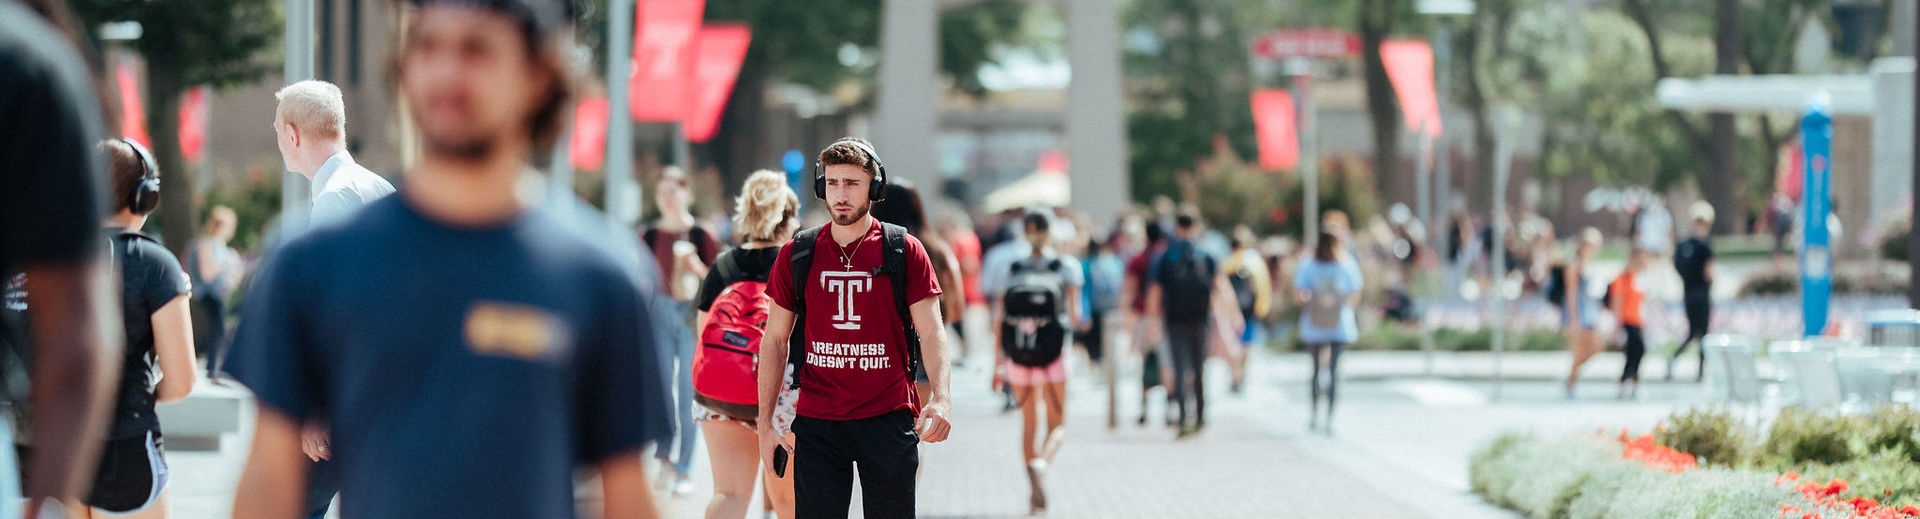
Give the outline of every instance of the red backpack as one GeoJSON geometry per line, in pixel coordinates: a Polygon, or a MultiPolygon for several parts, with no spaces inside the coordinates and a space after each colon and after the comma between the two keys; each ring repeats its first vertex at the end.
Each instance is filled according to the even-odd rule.
{"type": "Polygon", "coordinates": [[[722,291],[710,306],[707,321],[699,336],[701,347],[697,349],[692,366],[692,378],[696,393],[704,400],[755,408],[758,401],[757,365],[761,339],[768,319],[768,310],[772,300],[766,293],[767,284],[764,279],[756,279],[742,275],[729,253],[714,261],[721,279],[739,279],[722,291]]]}

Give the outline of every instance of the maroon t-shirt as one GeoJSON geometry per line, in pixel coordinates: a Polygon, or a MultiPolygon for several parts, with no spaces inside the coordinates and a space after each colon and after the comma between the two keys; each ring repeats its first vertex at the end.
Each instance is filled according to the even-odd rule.
{"type": "MultiPolygon", "coordinates": [[[[813,246],[810,278],[805,292],[807,361],[798,374],[802,387],[797,410],[798,416],[831,420],[858,420],[904,409],[916,412],[919,404],[907,371],[906,326],[897,310],[890,277],[874,274],[883,264],[882,232],[877,219],[864,237],[843,249],[831,239],[831,230],[823,228],[814,244],[789,243],[782,247],[769,276],[768,294],[773,303],[791,311],[796,305],[791,259],[794,246],[813,246]],[[850,253],[850,266],[842,264],[842,253],[850,253]]],[[[906,236],[907,301],[912,304],[941,294],[928,254],[918,239],[906,236]]]]}

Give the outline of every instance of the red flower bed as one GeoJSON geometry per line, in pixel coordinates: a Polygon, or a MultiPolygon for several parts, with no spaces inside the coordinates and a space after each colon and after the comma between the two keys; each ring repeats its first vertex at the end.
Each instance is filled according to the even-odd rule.
{"type": "MultiPolygon", "coordinates": [[[[1838,496],[1848,490],[1848,481],[1837,478],[1824,484],[1814,481],[1802,482],[1792,487],[1804,497],[1815,504],[1820,511],[1799,515],[1800,519],[1847,518],[1892,519],[1920,518],[1920,509],[1910,505],[1901,507],[1882,506],[1874,499],[1862,496],[1842,500],[1838,496]]],[[[1775,483],[1783,486],[1796,482],[1799,478],[1798,474],[1790,472],[1775,478],[1775,483]]],[[[1803,511],[1799,507],[1783,504],[1780,517],[1790,517],[1803,511]]]]}
{"type": "Polygon", "coordinates": [[[1674,473],[1678,473],[1698,467],[1697,460],[1693,455],[1664,446],[1658,445],[1650,433],[1631,439],[1624,429],[1618,439],[1624,444],[1623,459],[1640,461],[1650,468],[1674,473]]]}

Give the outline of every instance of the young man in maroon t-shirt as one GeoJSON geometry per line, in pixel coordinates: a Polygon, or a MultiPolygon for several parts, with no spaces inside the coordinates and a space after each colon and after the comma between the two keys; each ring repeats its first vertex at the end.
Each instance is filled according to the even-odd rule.
{"type": "Polygon", "coordinates": [[[762,459],[777,472],[776,447],[793,454],[797,517],[845,517],[849,510],[854,469],[858,463],[866,518],[913,517],[919,442],[939,443],[950,431],[948,362],[943,323],[937,297],[941,292],[925,249],[915,237],[904,237],[905,286],[897,287],[881,269],[885,258],[882,224],[870,216],[875,184],[887,180],[876,151],[865,140],[848,138],[828,146],[819,154],[816,195],[826,202],[833,220],[810,243],[790,242],[779,252],[766,290],[773,303],[762,340],[759,363],[759,432],[762,459]],[[805,362],[797,374],[801,389],[792,430],[797,439],[790,445],[774,426],[773,413],[790,353],[789,342],[803,296],[805,362]],[[923,361],[933,387],[927,403],[918,403],[911,377],[907,325],[919,331],[923,361]],[[796,294],[792,257],[797,247],[812,248],[804,294],[796,294]],[[904,291],[912,323],[901,322],[894,290],[904,291]]]}

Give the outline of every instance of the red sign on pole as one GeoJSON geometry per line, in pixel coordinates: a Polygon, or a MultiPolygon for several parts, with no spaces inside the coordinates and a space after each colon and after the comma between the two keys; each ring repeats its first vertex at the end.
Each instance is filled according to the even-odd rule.
{"type": "Polygon", "coordinates": [[[116,80],[121,99],[121,136],[130,139],[150,148],[152,143],[146,130],[146,114],[134,65],[122,60],[116,67],[116,80]]]}
{"type": "Polygon", "coordinates": [[[574,169],[579,170],[600,170],[604,164],[607,125],[610,109],[608,98],[597,95],[581,99],[577,104],[570,146],[570,155],[574,169]]]}
{"type": "Polygon", "coordinates": [[[671,122],[680,120],[688,115],[685,101],[692,94],[692,83],[683,73],[692,68],[688,63],[693,57],[692,42],[703,18],[704,0],[641,0],[636,5],[636,30],[630,81],[630,113],[635,120],[649,122],[671,122]]]}
{"type": "Polygon", "coordinates": [[[1389,40],[1382,43],[1380,53],[1391,83],[1398,96],[1408,130],[1423,131],[1430,137],[1438,137],[1443,129],[1440,110],[1436,94],[1434,76],[1434,57],[1428,42],[1417,40],[1389,40]]]}
{"type": "Polygon", "coordinates": [[[752,32],[747,26],[739,24],[712,24],[700,28],[694,39],[694,58],[687,76],[692,78],[692,95],[687,98],[690,111],[684,122],[684,133],[689,141],[698,143],[707,142],[715,136],[723,113],[748,50],[752,32]]]}
{"type": "Polygon", "coordinates": [[[189,162],[197,163],[204,157],[208,125],[208,95],[209,87],[202,85],[191,89],[184,95],[178,111],[179,123],[179,144],[184,158],[189,162]]]}
{"type": "Polygon", "coordinates": [[[1255,125],[1260,168],[1271,171],[1290,170],[1297,166],[1299,155],[1299,141],[1296,130],[1294,102],[1289,91],[1278,89],[1262,89],[1252,93],[1251,104],[1255,125]]]}
{"type": "Polygon", "coordinates": [[[1332,59],[1358,56],[1363,46],[1357,35],[1343,30],[1324,28],[1274,31],[1256,39],[1253,43],[1252,50],[1257,56],[1268,59],[1304,58],[1311,59],[1332,59]]]}

